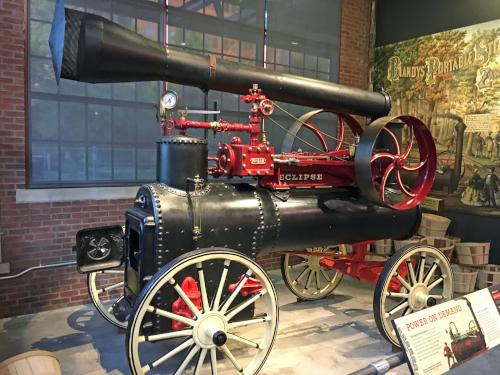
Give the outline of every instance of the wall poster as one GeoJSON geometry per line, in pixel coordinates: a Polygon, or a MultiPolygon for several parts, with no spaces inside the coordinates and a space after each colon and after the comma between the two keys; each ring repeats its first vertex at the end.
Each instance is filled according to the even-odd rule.
{"type": "Polygon", "coordinates": [[[438,171],[431,195],[444,198],[445,207],[500,216],[500,20],[489,22],[421,37],[376,48],[373,78],[374,88],[382,88],[391,95],[393,102],[391,115],[410,114],[423,120],[428,126],[436,143],[438,158],[438,171]]]}

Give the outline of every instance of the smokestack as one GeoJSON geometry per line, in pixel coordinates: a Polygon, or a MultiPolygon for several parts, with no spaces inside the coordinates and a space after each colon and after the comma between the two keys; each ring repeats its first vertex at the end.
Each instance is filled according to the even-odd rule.
{"type": "Polygon", "coordinates": [[[373,92],[329,82],[282,73],[223,60],[213,55],[200,55],[167,48],[100,16],[64,8],[63,0],[58,0],[55,10],[50,40],[54,70],[57,77],[86,82],[120,82],[162,80],[175,83],[199,87],[205,90],[216,90],[240,94],[246,94],[253,84],[258,84],[268,98],[295,104],[373,117],[385,116],[390,110],[390,97],[384,93],[373,92]]]}

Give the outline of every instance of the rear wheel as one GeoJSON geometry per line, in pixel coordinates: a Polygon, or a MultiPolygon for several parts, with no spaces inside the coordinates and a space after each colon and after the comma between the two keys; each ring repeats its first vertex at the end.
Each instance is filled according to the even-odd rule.
{"type": "MultiPolygon", "coordinates": [[[[332,293],[334,289],[338,286],[342,279],[343,273],[323,266],[319,263],[323,256],[287,253],[281,256],[281,272],[286,285],[292,293],[302,300],[318,300],[324,298],[332,293]]],[[[307,251],[316,253],[320,252],[324,252],[325,256],[340,255],[346,254],[346,245],[337,245],[339,246],[307,248],[307,251]]]]}
{"type": "Polygon", "coordinates": [[[113,306],[117,301],[123,297],[124,277],[124,270],[119,268],[113,269],[92,272],[87,275],[87,286],[90,298],[93,304],[102,317],[112,324],[122,329],[126,329],[127,325],[127,321],[118,319],[113,313],[113,306]]]}
{"type": "Polygon", "coordinates": [[[381,334],[394,345],[400,346],[392,324],[392,320],[440,303],[453,299],[453,273],[448,259],[439,249],[426,245],[409,245],[402,248],[389,258],[380,275],[375,288],[373,303],[374,319],[381,334]]]}

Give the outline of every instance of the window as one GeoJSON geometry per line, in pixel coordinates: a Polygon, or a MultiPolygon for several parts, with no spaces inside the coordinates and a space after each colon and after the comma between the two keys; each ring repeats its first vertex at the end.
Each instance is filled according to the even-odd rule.
{"type": "MultiPolygon", "coordinates": [[[[29,69],[30,127],[30,187],[104,185],[123,185],[154,180],[156,172],[156,156],[155,141],[161,133],[156,119],[156,110],[154,106],[158,101],[160,82],[148,82],[109,84],[92,84],[63,80],[57,86],[51,63],[48,42],[55,0],[30,0],[29,15],[30,19],[29,32],[30,40],[29,69]]],[[[101,15],[154,40],[164,41],[164,8],[163,2],[140,0],[65,0],[65,6],[101,15]]]]}
{"type": "MultiPolygon", "coordinates": [[[[30,187],[135,184],[155,180],[156,160],[155,141],[161,134],[155,117],[158,99],[162,84],[155,82],[108,84],[88,84],[64,80],[57,86],[52,70],[48,39],[55,0],[30,0],[30,85],[29,89],[30,105],[30,187]]],[[[212,53],[223,59],[318,79],[337,81],[340,31],[340,0],[316,0],[313,7],[308,0],[195,0],[66,0],[66,6],[102,15],[153,40],[164,42],[171,48],[177,48],[196,53],[212,53]]],[[[221,117],[228,121],[247,122],[248,105],[240,102],[238,95],[214,91],[204,92],[197,88],[167,83],[167,87],[178,92],[181,107],[212,109],[215,103],[222,112],[221,117]]],[[[266,121],[268,138],[278,151],[285,132],[266,121]]],[[[218,142],[229,142],[233,134],[208,135],[210,153],[215,153],[218,142]]],[[[320,119],[316,125],[334,135],[332,115],[320,119]]],[[[309,109],[300,106],[278,103],[286,110],[298,117],[309,109]]],[[[274,116],[283,126],[290,126],[294,119],[277,110],[274,116]]],[[[211,120],[213,116],[189,115],[192,120],[211,120]]],[[[309,134],[300,135],[308,140],[309,134]]]]}

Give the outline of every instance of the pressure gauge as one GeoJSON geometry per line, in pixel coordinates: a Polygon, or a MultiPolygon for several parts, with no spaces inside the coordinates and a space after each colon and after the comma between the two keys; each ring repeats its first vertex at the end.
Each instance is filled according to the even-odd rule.
{"type": "Polygon", "coordinates": [[[161,95],[161,103],[162,107],[168,110],[170,110],[176,107],[178,102],[178,96],[176,92],[172,90],[168,90],[161,95]]]}

